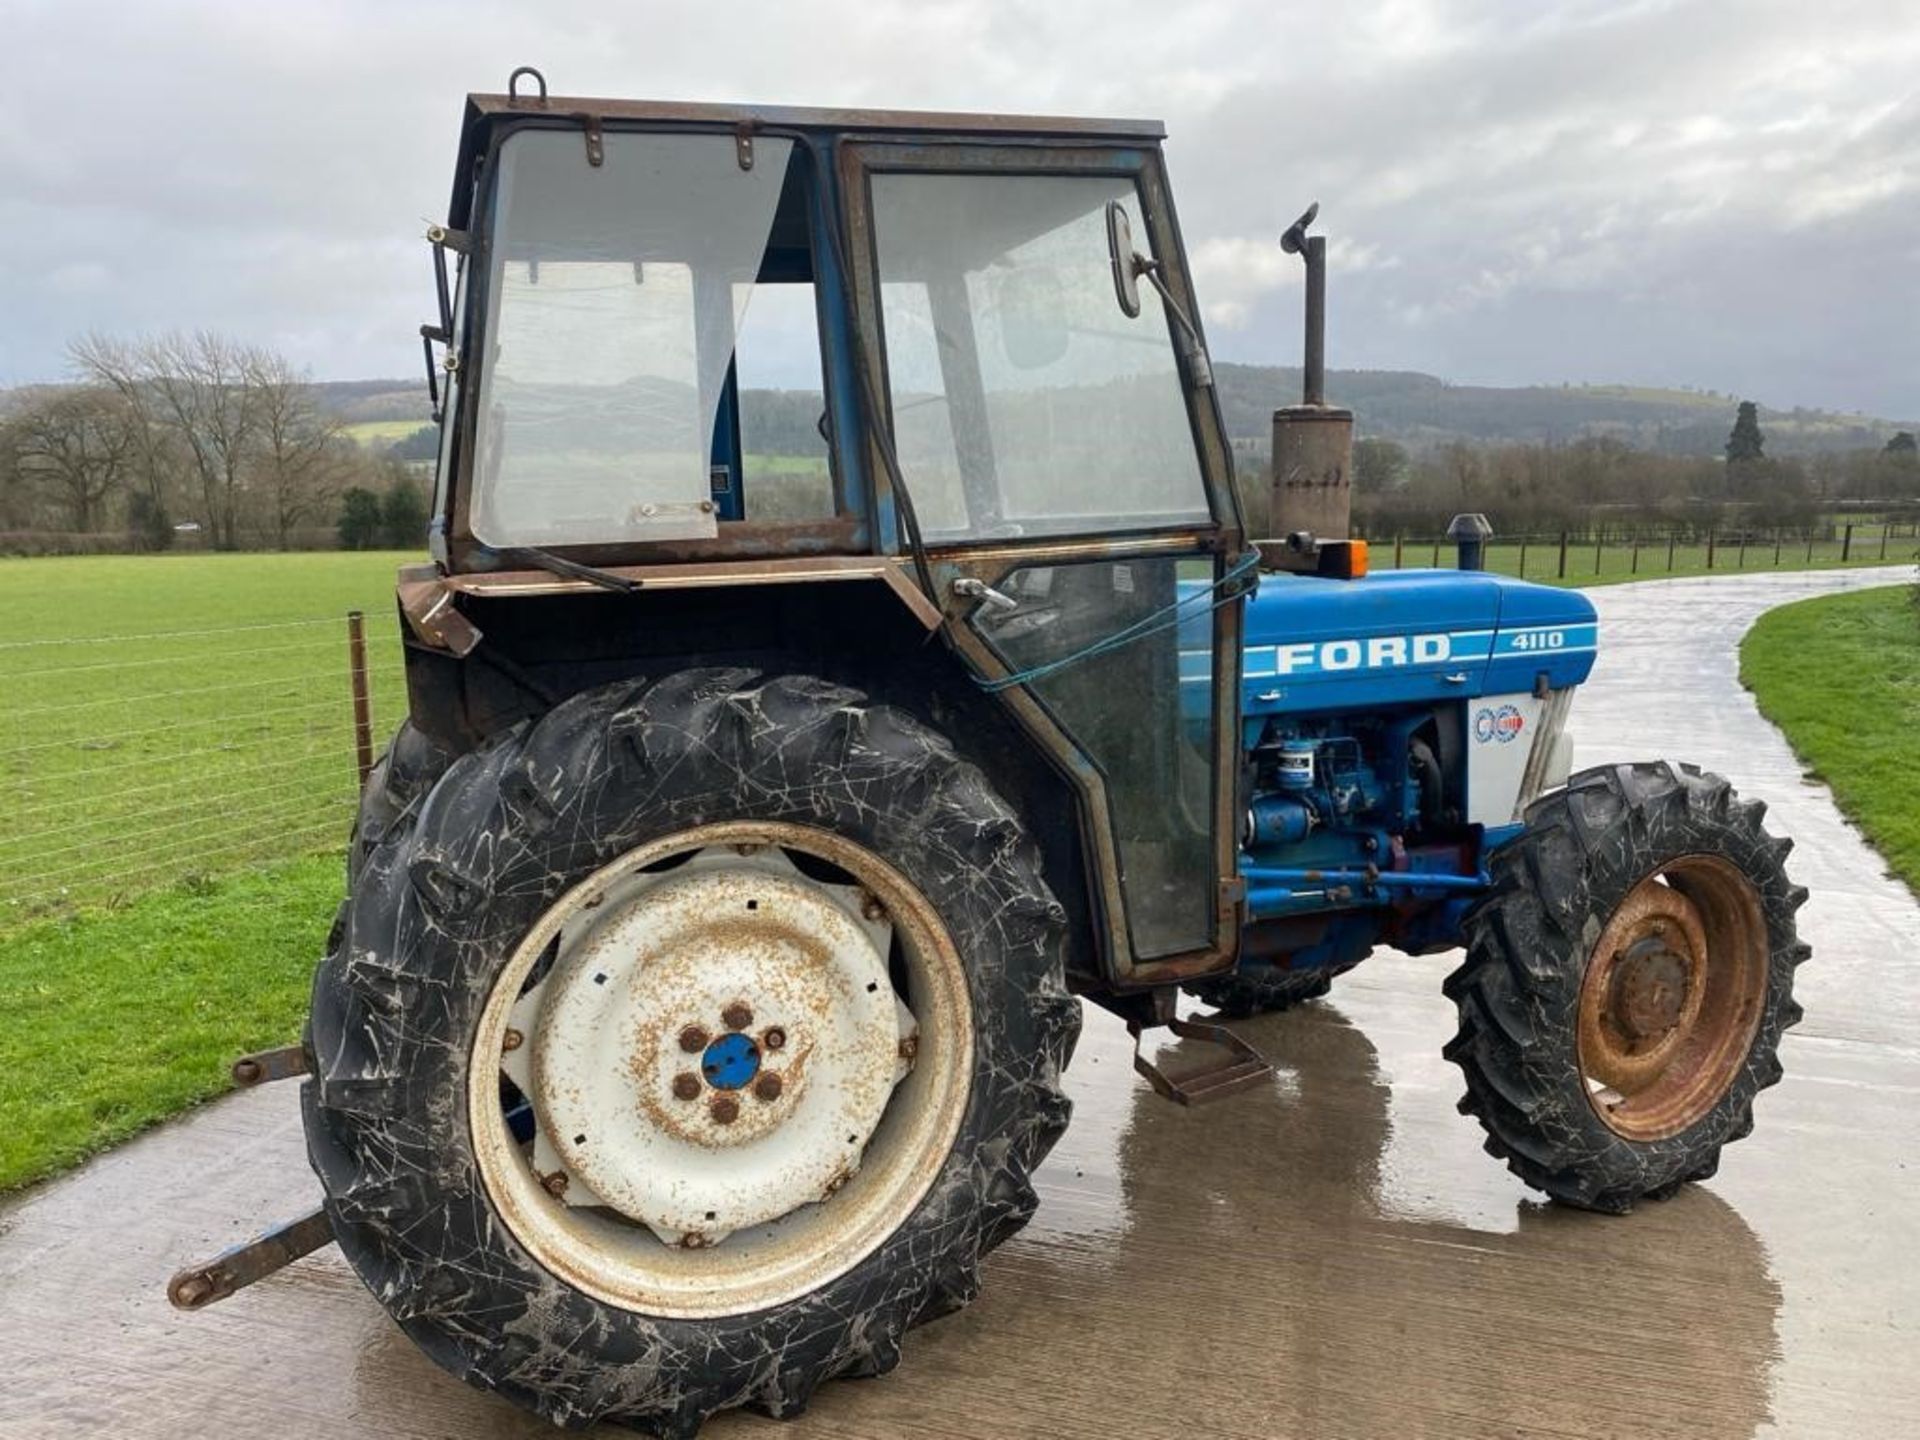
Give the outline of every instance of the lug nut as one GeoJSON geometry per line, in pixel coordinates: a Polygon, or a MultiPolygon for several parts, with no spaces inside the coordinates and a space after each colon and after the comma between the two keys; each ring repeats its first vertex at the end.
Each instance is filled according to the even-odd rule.
{"type": "Polygon", "coordinates": [[[678,1098],[685,1101],[697,1099],[702,1089],[700,1078],[690,1072],[682,1072],[675,1077],[672,1083],[672,1092],[678,1098]]]}
{"type": "Polygon", "coordinates": [[[516,1029],[509,1028],[505,1032],[502,1043],[503,1050],[509,1052],[519,1049],[524,1042],[524,1035],[516,1029]]]}
{"type": "Polygon", "coordinates": [[[762,1045],[765,1050],[772,1051],[777,1051],[783,1048],[787,1038],[783,1028],[776,1026],[772,1026],[765,1031],[762,1037],[762,1045]]]}
{"type": "Polygon", "coordinates": [[[544,1177],[542,1183],[545,1190],[550,1194],[557,1197],[564,1195],[569,1183],[569,1176],[563,1172],[557,1171],[544,1177]]]}
{"type": "Polygon", "coordinates": [[[919,1039],[917,1035],[910,1035],[899,1039],[897,1052],[900,1059],[910,1061],[916,1059],[919,1047],[919,1039]]]}
{"type": "Polygon", "coordinates": [[[704,1050],[709,1042],[708,1033],[698,1024],[686,1026],[679,1034],[678,1041],[681,1049],[687,1053],[698,1053],[704,1050]]]}
{"type": "Polygon", "coordinates": [[[877,897],[868,892],[863,892],[861,903],[861,913],[868,921],[876,922],[886,918],[886,911],[884,906],[877,897]]]}
{"type": "Polygon", "coordinates": [[[723,1022],[732,1030],[743,1030],[752,1024],[753,1014],[749,1006],[744,1001],[735,1001],[727,1006],[722,1013],[723,1022]]]}
{"type": "Polygon", "coordinates": [[[729,1125],[738,1118],[739,1110],[738,1102],[730,1096],[724,1095],[714,1099],[710,1108],[711,1115],[716,1124],[729,1125]]]}
{"type": "Polygon", "coordinates": [[[753,1092],[757,1099],[770,1103],[780,1096],[782,1089],[782,1083],[778,1075],[770,1072],[764,1072],[754,1081],[753,1092]]]}
{"type": "Polygon", "coordinates": [[[685,1232],[679,1243],[682,1248],[693,1250],[707,1248],[710,1242],[703,1233],[695,1231],[685,1232]]]}

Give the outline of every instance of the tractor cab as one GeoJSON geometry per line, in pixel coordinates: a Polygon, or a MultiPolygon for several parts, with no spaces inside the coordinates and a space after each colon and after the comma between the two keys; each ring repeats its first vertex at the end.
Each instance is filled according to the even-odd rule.
{"type": "Polygon", "coordinates": [[[1059,835],[1049,860],[1085,899],[1088,973],[1141,985],[1231,965],[1235,945],[1238,605],[1225,603],[1250,580],[1222,429],[1163,167],[1158,123],[563,100],[529,89],[469,98],[448,225],[432,231],[443,314],[424,334],[431,368],[447,376],[431,549],[437,566],[404,582],[417,700],[446,743],[464,747],[577,688],[669,652],[797,655],[869,686],[917,665],[922,702],[993,714],[981,732],[1005,730],[1042,778],[1059,835]],[[627,597],[616,625],[601,621],[609,594],[627,597]],[[921,653],[934,635],[944,674],[921,653]],[[468,641],[474,664],[446,663],[468,641]]]}

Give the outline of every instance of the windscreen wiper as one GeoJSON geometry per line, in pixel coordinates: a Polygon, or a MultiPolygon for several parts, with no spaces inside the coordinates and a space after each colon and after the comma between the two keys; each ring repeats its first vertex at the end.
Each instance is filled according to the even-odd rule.
{"type": "Polygon", "coordinates": [[[643,582],[570,559],[537,547],[511,547],[496,552],[505,560],[525,563],[560,577],[578,580],[609,590],[622,593],[634,593],[643,589],[643,582]]]}

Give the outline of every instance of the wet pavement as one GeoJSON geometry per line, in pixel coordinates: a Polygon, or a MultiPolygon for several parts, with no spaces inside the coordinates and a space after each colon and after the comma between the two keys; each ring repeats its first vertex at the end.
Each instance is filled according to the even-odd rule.
{"type": "MultiPolygon", "coordinates": [[[[1206,1110],[1181,1111],[1132,1077],[1125,1032],[1094,1010],[1069,1082],[1077,1107],[1072,1129],[1040,1173],[1041,1215],[991,1261],[979,1303],[910,1337],[901,1368],[885,1380],[831,1384],[793,1425],[729,1415],[706,1432],[726,1437],[1158,1437],[1861,1436],[1920,1435],[1920,908],[1838,815],[1734,680],[1737,639],[1760,611],[1785,600],[1910,577],[1891,570],[1670,581],[1594,591],[1604,628],[1601,666],[1575,705],[1576,764],[1674,754],[1717,768],[1773,807],[1769,824],[1797,838],[1793,875],[1814,892],[1800,922],[1816,953],[1798,979],[1808,1018],[1785,1042],[1786,1081],[1760,1098],[1755,1136],[1729,1149],[1718,1178],[1619,1220],[1545,1207],[1480,1149],[1477,1126],[1454,1112],[1459,1076],[1438,1054],[1454,1025],[1438,985],[1452,958],[1381,956],[1337,983],[1332,1000],[1243,1027],[1281,1068],[1271,1084],[1206,1110]]],[[[200,1315],[175,1315],[161,1293],[171,1270],[307,1207],[317,1192],[303,1158],[295,1086],[279,1085],[227,1099],[0,1209],[0,1435],[542,1436],[549,1428],[442,1375],[392,1326],[331,1249],[200,1315]]]]}

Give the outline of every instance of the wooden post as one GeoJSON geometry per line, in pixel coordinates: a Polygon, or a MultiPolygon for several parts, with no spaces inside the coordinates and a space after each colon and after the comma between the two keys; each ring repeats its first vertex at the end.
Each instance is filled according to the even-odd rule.
{"type": "Polygon", "coordinates": [[[1394,566],[1396,570],[1403,568],[1403,556],[1404,536],[1396,533],[1394,549],[1394,566]]]}
{"type": "Polygon", "coordinates": [[[1674,568],[1675,560],[1675,550],[1676,536],[1674,531],[1670,529],[1667,551],[1667,570],[1670,574],[1674,568]]]}
{"type": "Polygon", "coordinates": [[[1775,532],[1776,543],[1774,549],[1774,558],[1773,562],[1776,567],[1780,564],[1781,552],[1781,530],[1777,526],[1775,532]]]}
{"type": "Polygon", "coordinates": [[[1710,570],[1714,568],[1715,560],[1716,540],[1717,536],[1715,529],[1710,529],[1707,542],[1706,568],[1710,570]]]}
{"type": "Polygon", "coordinates": [[[1744,559],[1748,541],[1748,534],[1743,528],[1740,537],[1737,560],[1737,568],[1744,569],[1744,559]]]}
{"type": "Polygon", "coordinates": [[[1850,559],[1851,545],[1853,534],[1854,526],[1850,521],[1844,528],[1843,544],[1841,562],[1846,564],[1850,559]]]}
{"type": "Polygon", "coordinates": [[[352,610],[347,617],[350,676],[357,772],[360,784],[363,789],[373,766],[372,735],[363,618],[362,611],[352,610]]]}
{"type": "Polygon", "coordinates": [[[1521,538],[1518,571],[1519,577],[1524,579],[1526,574],[1527,544],[1527,538],[1524,534],[1521,538]]]}
{"type": "Polygon", "coordinates": [[[1640,546],[1640,542],[1636,533],[1631,545],[1630,573],[1637,575],[1638,563],[1638,553],[1640,546]]]}
{"type": "Polygon", "coordinates": [[[1558,570],[1557,574],[1558,578],[1565,578],[1566,572],[1568,541],[1568,533],[1564,529],[1560,535],[1558,570]]]}
{"type": "Polygon", "coordinates": [[[1604,541],[1604,532],[1596,534],[1595,549],[1595,557],[1594,574],[1598,576],[1601,572],[1602,558],[1602,549],[1604,541]]]}

